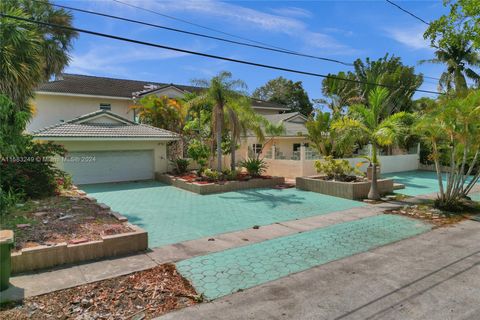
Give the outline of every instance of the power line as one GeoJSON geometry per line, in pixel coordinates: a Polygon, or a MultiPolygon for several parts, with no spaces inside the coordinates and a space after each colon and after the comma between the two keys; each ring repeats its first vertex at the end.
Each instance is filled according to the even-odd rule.
{"type": "MultiPolygon", "coordinates": [[[[333,75],[326,75],[318,73],[287,68],[264,64],[250,61],[231,58],[215,55],[179,48],[128,38],[98,32],[89,30],[66,26],[19,17],[6,14],[0,12],[0,16],[18,20],[61,29],[78,32],[121,41],[158,48],[185,53],[209,58],[227,61],[247,65],[269,69],[305,75],[316,77],[333,79],[341,81],[377,86],[395,89],[402,89],[401,87],[357,80],[338,77],[333,75]]],[[[420,89],[416,89],[413,91],[434,94],[443,94],[440,92],[420,89]]]]}
{"type": "Polygon", "coordinates": [[[202,25],[183,19],[175,17],[153,10],[145,8],[135,5],[127,3],[117,0],[111,0],[123,5],[127,6],[148,12],[173,20],[181,22],[204,29],[222,34],[239,39],[262,45],[264,45],[269,47],[293,52],[293,51],[266,43],[254,40],[244,37],[229,33],[216,29],[202,25]]]}
{"type": "MultiPolygon", "coordinates": [[[[321,60],[337,63],[348,66],[353,66],[353,64],[334,59],[310,55],[283,49],[275,49],[275,47],[267,47],[250,44],[203,34],[180,29],[160,25],[132,19],[112,15],[104,13],[62,5],[52,3],[52,6],[85,13],[105,17],[137,24],[144,25],[176,32],[207,38],[230,43],[266,50],[288,54],[306,57],[321,60]]],[[[143,10],[161,15],[163,14],[137,6],[122,2],[117,0],[112,0],[114,1],[129,6],[143,10]]],[[[426,79],[440,80],[440,78],[422,75],[426,79]]],[[[40,0],[32,0],[35,2],[40,2],[40,0]]]]}
{"type": "MultiPolygon", "coordinates": [[[[282,49],[278,49],[257,45],[250,44],[246,43],[208,35],[175,28],[160,25],[146,22],[112,15],[104,13],[91,11],[83,9],[62,5],[53,4],[50,5],[57,7],[66,9],[90,14],[137,24],[148,26],[171,31],[206,38],[225,42],[259,49],[277,52],[287,54],[305,57],[315,59],[337,63],[342,64],[348,66],[353,66],[353,64],[334,59],[316,56],[282,49]]],[[[39,0],[34,0],[32,1],[39,2],[39,0]]]]}
{"type": "Polygon", "coordinates": [[[400,10],[406,13],[416,19],[427,25],[430,25],[430,23],[425,20],[424,19],[409,11],[405,9],[399,5],[390,0],[384,0],[388,3],[396,7],[400,10]]]}

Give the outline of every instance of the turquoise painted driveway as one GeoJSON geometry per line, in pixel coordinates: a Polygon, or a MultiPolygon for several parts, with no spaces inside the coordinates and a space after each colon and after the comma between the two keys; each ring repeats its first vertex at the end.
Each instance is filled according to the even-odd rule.
{"type": "Polygon", "coordinates": [[[227,250],[178,262],[176,266],[182,275],[191,281],[197,291],[204,294],[207,299],[215,299],[242,289],[245,289],[323,264],[363,252],[431,230],[431,226],[420,221],[396,215],[380,215],[350,222],[342,223],[311,231],[278,238],[242,247],[227,250]]]}
{"type": "MultiPolygon", "coordinates": [[[[416,196],[430,194],[435,193],[439,191],[438,181],[437,177],[436,172],[426,171],[405,171],[407,172],[389,173],[382,173],[382,177],[387,178],[393,178],[396,183],[400,183],[405,185],[405,189],[401,189],[396,192],[402,194],[412,196],[416,196]]],[[[444,186],[446,183],[446,174],[444,174],[443,178],[444,186]]]]}
{"type": "Polygon", "coordinates": [[[256,225],[265,225],[317,215],[327,214],[336,211],[362,206],[360,202],[294,189],[277,190],[273,189],[256,189],[209,195],[199,195],[157,182],[149,182],[85,185],[81,188],[95,198],[128,217],[129,221],[147,230],[149,234],[149,247],[154,247],[250,228],[256,225]]]}
{"type": "MultiPolygon", "coordinates": [[[[435,172],[425,171],[406,171],[408,172],[388,173],[382,173],[382,177],[389,178],[393,178],[396,183],[400,183],[405,185],[405,189],[401,189],[396,192],[398,193],[413,196],[424,195],[434,193],[439,191],[438,180],[435,172]]],[[[446,178],[444,176],[444,182],[446,182],[446,178]]]]}

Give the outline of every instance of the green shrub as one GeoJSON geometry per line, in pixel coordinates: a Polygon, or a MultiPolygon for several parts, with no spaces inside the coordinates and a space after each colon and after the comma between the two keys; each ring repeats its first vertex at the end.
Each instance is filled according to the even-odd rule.
{"type": "Polygon", "coordinates": [[[253,177],[257,177],[259,176],[266,171],[267,167],[268,167],[266,163],[263,159],[252,158],[248,158],[250,159],[245,160],[240,163],[240,167],[241,166],[246,169],[249,174],[253,177]]]}
{"type": "Polygon", "coordinates": [[[223,178],[227,180],[236,180],[240,172],[237,170],[232,170],[227,168],[222,171],[223,178]]]}
{"type": "Polygon", "coordinates": [[[6,214],[12,208],[18,203],[22,203],[25,199],[25,195],[23,193],[15,192],[12,190],[0,190],[0,215],[6,214]]]}
{"type": "Polygon", "coordinates": [[[315,161],[314,165],[318,173],[322,173],[326,175],[329,180],[350,181],[355,178],[354,173],[360,173],[357,169],[350,165],[349,160],[341,159],[335,159],[331,156],[327,156],[323,160],[319,160],[315,161]]]}
{"type": "Polygon", "coordinates": [[[204,177],[208,179],[206,180],[213,181],[217,181],[220,179],[221,175],[221,173],[216,170],[215,170],[208,168],[203,171],[203,173],[204,177]]]}
{"type": "Polygon", "coordinates": [[[37,143],[30,141],[23,152],[16,157],[9,157],[2,159],[0,171],[2,173],[0,182],[2,190],[7,190],[19,194],[24,194],[29,198],[40,198],[53,195],[58,191],[59,187],[65,187],[65,184],[71,184],[70,177],[64,172],[55,167],[55,162],[56,156],[64,157],[66,152],[63,146],[51,143],[37,143]]]}
{"type": "Polygon", "coordinates": [[[174,166],[174,172],[177,174],[183,174],[187,172],[190,161],[187,159],[178,158],[178,159],[171,160],[171,162],[174,166]]]}
{"type": "Polygon", "coordinates": [[[210,155],[210,151],[208,146],[201,142],[200,140],[195,139],[191,141],[190,142],[187,149],[187,153],[190,158],[197,162],[197,163],[200,167],[200,171],[203,171],[207,164],[208,159],[210,155]]]}

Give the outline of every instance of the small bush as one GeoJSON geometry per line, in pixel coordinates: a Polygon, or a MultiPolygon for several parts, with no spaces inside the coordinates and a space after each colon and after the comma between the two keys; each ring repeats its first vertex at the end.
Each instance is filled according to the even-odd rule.
{"type": "Polygon", "coordinates": [[[216,170],[215,170],[208,168],[203,171],[204,178],[205,177],[207,180],[212,181],[218,181],[220,178],[221,177],[221,173],[216,170]]]}
{"type": "Polygon", "coordinates": [[[37,143],[30,141],[24,151],[16,157],[2,159],[0,170],[2,174],[0,183],[2,190],[7,190],[19,194],[24,194],[29,198],[40,198],[54,195],[59,190],[59,182],[64,186],[71,183],[69,176],[64,172],[58,169],[55,165],[56,156],[64,157],[66,152],[62,146],[51,143],[37,143]]]}
{"type": "Polygon", "coordinates": [[[183,174],[187,172],[190,161],[187,159],[178,158],[178,159],[171,160],[171,162],[174,166],[174,172],[177,174],[183,174]]]}
{"type": "Polygon", "coordinates": [[[188,156],[194,160],[200,167],[200,172],[202,172],[205,168],[207,164],[208,159],[210,155],[210,151],[208,146],[203,143],[199,140],[193,139],[195,140],[190,141],[189,146],[188,144],[187,152],[188,156]]]}
{"type": "Polygon", "coordinates": [[[0,215],[6,214],[12,208],[18,203],[20,203],[25,200],[25,195],[22,193],[17,193],[12,190],[0,190],[0,215]]]}
{"type": "Polygon", "coordinates": [[[322,173],[326,175],[328,180],[347,181],[351,181],[356,179],[354,173],[360,173],[357,169],[351,166],[348,160],[342,159],[335,159],[331,156],[327,156],[323,160],[319,160],[315,161],[314,165],[318,173],[322,173]]]}
{"type": "Polygon", "coordinates": [[[238,176],[241,173],[237,170],[225,169],[222,172],[223,178],[226,180],[233,181],[231,180],[236,180],[238,176]]]}
{"type": "Polygon", "coordinates": [[[257,177],[262,175],[261,174],[265,172],[267,168],[268,167],[266,163],[263,159],[250,158],[246,160],[245,160],[240,163],[240,165],[246,169],[249,174],[253,177],[257,177]]]}

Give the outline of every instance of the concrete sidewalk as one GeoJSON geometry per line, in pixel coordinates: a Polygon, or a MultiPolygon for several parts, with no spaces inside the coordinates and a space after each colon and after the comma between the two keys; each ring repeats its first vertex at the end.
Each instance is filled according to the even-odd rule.
{"type": "Polygon", "coordinates": [[[428,233],[367,252],[336,261],[213,301],[171,313],[159,318],[163,320],[176,319],[328,319],[436,319],[480,319],[480,223],[472,221],[465,221],[455,226],[437,229],[428,233]]]}
{"type": "Polygon", "coordinates": [[[258,229],[248,229],[184,242],[152,249],[148,252],[121,258],[116,258],[70,266],[44,271],[15,276],[10,279],[12,286],[0,294],[0,302],[18,300],[28,297],[47,293],[97,281],[111,278],[151,268],[159,264],[178,261],[198,256],[264,241],[296,233],[324,227],[335,224],[356,220],[380,214],[386,209],[397,205],[385,203],[380,205],[359,207],[327,214],[263,226],[258,229]]]}

